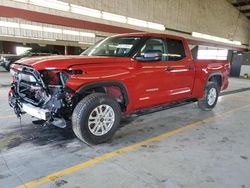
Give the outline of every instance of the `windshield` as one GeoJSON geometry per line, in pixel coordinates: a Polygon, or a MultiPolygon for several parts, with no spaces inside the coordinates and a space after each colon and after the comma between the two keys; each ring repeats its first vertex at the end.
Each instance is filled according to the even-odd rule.
{"type": "Polygon", "coordinates": [[[82,53],[81,55],[92,56],[110,56],[121,57],[125,57],[129,56],[130,53],[134,47],[138,44],[141,39],[141,37],[127,36],[123,36],[119,37],[115,37],[107,38],[102,41],[99,42],[82,53]]]}

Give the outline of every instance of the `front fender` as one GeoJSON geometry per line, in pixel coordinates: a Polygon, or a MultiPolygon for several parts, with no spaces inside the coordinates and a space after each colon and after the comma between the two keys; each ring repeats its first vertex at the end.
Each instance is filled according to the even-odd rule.
{"type": "Polygon", "coordinates": [[[116,86],[120,88],[124,97],[124,101],[126,106],[127,106],[129,102],[129,98],[127,89],[125,85],[125,84],[120,81],[116,80],[113,80],[109,81],[103,81],[91,83],[81,86],[76,92],[78,94],[82,94],[91,89],[94,88],[102,87],[107,86],[116,86]]]}

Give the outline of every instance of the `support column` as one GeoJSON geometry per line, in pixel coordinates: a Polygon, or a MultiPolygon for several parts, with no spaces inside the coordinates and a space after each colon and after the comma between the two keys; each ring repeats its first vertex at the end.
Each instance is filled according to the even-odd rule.
{"type": "Polygon", "coordinates": [[[68,46],[65,46],[65,55],[68,55],[68,46]]]}

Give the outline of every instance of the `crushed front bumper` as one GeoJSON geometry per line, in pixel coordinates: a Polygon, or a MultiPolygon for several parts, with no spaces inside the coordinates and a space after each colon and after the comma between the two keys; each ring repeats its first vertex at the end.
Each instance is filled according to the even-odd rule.
{"type": "Polygon", "coordinates": [[[23,103],[22,105],[21,103],[22,108],[21,110],[26,113],[30,115],[39,119],[41,119],[47,121],[51,118],[51,112],[49,110],[40,108],[38,107],[36,107],[30,104],[23,103]]]}
{"type": "Polygon", "coordinates": [[[51,113],[48,109],[44,109],[40,108],[28,103],[20,102],[13,92],[12,89],[9,93],[9,103],[10,105],[14,110],[18,117],[19,116],[22,114],[26,113],[30,115],[39,119],[47,121],[51,119],[51,113]]]}
{"type": "Polygon", "coordinates": [[[73,93],[71,93],[64,88],[63,85],[54,85],[44,84],[42,77],[45,75],[42,75],[31,67],[26,66],[17,64],[18,66],[10,70],[13,77],[13,81],[12,86],[9,92],[9,102],[10,106],[14,109],[15,114],[19,117],[23,114],[26,113],[40,120],[43,120],[47,123],[51,123],[57,126],[62,128],[66,126],[66,121],[70,121],[73,107],[72,101],[73,93]]]}

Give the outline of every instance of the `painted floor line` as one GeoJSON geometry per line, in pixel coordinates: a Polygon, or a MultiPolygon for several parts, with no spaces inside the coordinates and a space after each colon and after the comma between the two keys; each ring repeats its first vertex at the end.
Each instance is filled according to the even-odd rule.
{"type": "Polygon", "coordinates": [[[146,140],[127,146],[122,148],[102,155],[87,161],[68,168],[51,174],[49,175],[24,184],[16,187],[19,188],[32,188],[46,183],[52,181],[56,180],[58,178],[63,176],[74,172],[85,168],[93,165],[111,158],[119,155],[136,149],[144,145],[151,144],[149,143],[157,142],[163,139],[171,136],[185,131],[199,125],[224,117],[235,112],[239,111],[248,107],[250,107],[250,104],[243,106],[211,117],[192,123],[180,128],[174,130],[146,140]]]}
{"type": "Polygon", "coordinates": [[[250,89],[250,87],[248,87],[246,88],[237,89],[233,90],[225,91],[220,94],[220,96],[231,95],[237,93],[246,92],[244,91],[249,91],[250,89]]]}
{"type": "Polygon", "coordinates": [[[15,115],[11,115],[7,116],[0,116],[0,119],[8,119],[18,117],[15,115]]]}

